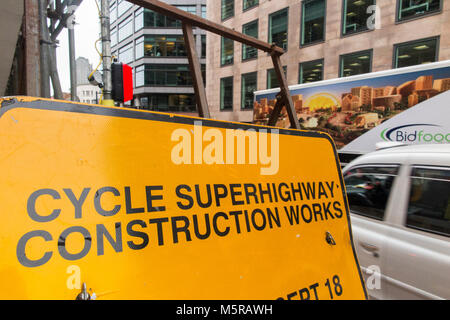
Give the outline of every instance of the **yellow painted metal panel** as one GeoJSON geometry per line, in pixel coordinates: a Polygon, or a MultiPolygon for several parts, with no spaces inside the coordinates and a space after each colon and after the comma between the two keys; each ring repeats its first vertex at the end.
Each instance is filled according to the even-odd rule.
{"type": "Polygon", "coordinates": [[[2,171],[0,199],[0,269],[0,299],[73,299],[78,295],[81,282],[100,299],[364,299],[366,294],[352,242],[346,196],[335,148],[330,137],[324,134],[271,128],[120,108],[96,106],[27,98],[10,98],[2,101],[0,111],[0,167],[2,171]],[[231,134],[245,133],[256,139],[256,157],[252,158],[251,138],[247,139],[244,150],[247,154],[242,164],[237,164],[240,150],[236,139],[232,149],[235,154],[234,163],[226,160],[227,137],[231,134]],[[270,165],[262,156],[264,137],[268,140],[267,150],[278,154],[278,164],[273,153],[270,165]],[[192,164],[177,164],[181,158],[191,160],[192,164]],[[332,235],[335,245],[326,240],[327,232],[332,235]],[[220,163],[208,164],[211,158],[220,159],[220,163]],[[188,141],[190,147],[178,152],[188,141]]]}

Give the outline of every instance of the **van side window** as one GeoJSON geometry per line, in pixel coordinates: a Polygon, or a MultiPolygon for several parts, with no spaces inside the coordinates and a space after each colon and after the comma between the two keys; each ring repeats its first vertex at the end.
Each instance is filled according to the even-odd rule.
{"type": "Polygon", "coordinates": [[[408,227],[439,234],[446,236],[450,236],[450,168],[434,168],[416,167],[412,169],[411,178],[411,186],[406,225],[408,227]]]}
{"type": "Polygon", "coordinates": [[[376,166],[372,167],[366,166],[364,167],[358,167],[350,170],[346,173],[344,178],[347,192],[347,196],[351,212],[380,220],[384,220],[384,213],[390,194],[393,182],[398,173],[398,166],[376,166]]]}

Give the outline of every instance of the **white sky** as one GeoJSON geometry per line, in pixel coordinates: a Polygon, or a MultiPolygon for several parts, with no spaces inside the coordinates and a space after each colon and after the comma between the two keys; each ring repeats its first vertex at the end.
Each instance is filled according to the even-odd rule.
{"type": "MultiPolygon", "coordinates": [[[[76,58],[81,57],[87,58],[94,69],[98,64],[100,58],[94,46],[96,41],[100,36],[100,30],[98,12],[95,0],[84,0],[75,13],[75,19],[76,23],[75,30],[75,54],[76,58]]],[[[59,75],[63,92],[70,93],[70,74],[69,55],[68,34],[67,29],[64,29],[58,38],[59,42],[59,46],[57,50],[57,58],[59,75]]],[[[99,43],[97,48],[101,49],[101,43],[99,43]]]]}

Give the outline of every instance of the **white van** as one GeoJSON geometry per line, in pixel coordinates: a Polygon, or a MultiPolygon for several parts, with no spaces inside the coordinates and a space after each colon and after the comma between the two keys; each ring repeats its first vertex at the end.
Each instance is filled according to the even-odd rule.
{"type": "Polygon", "coordinates": [[[349,163],[343,170],[350,211],[354,243],[370,297],[377,299],[450,299],[450,145],[431,145],[400,146],[374,152],[362,156],[349,163]]]}

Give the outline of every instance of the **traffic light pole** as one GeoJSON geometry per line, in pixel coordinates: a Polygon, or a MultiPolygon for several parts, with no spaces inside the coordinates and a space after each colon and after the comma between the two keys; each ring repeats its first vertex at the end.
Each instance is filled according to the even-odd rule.
{"type": "Polygon", "coordinates": [[[110,24],[110,15],[109,0],[101,0],[101,25],[102,47],[103,74],[103,97],[102,104],[108,106],[114,106],[114,102],[112,99],[112,75],[111,68],[112,60],[111,47],[110,24]]]}

